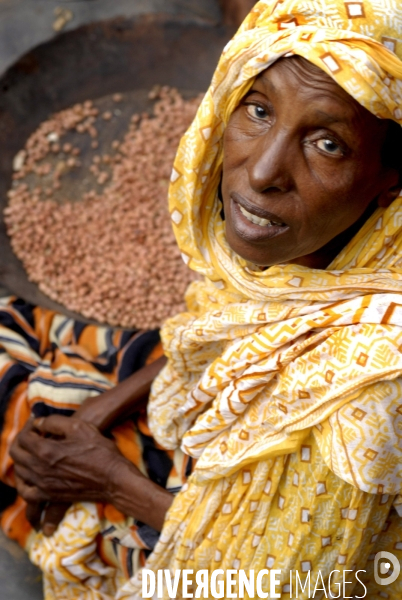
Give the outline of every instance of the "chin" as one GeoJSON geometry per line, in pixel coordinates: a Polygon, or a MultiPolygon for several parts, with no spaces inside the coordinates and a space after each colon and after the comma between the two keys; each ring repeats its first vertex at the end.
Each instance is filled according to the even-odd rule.
{"type": "Polygon", "coordinates": [[[254,248],[246,248],[246,243],[237,239],[233,239],[231,235],[227,235],[227,241],[229,245],[233,252],[234,252],[243,259],[257,266],[261,267],[265,267],[274,266],[275,264],[279,264],[279,261],[275,261],[272,257],[270,258],[265,254],[261,252],[254,248]]]}

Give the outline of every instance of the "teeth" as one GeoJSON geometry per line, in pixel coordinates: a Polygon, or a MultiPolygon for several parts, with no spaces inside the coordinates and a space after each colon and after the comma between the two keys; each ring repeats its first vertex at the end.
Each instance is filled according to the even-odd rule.
{"type": "Polygon", "coordinates": [[[249,212],[241,206],[239,205],[240,210],[245,217],[251,222],[254,224],[261,226],[270,226],[281,225],[267,219],[261,218],[249,212]]]}

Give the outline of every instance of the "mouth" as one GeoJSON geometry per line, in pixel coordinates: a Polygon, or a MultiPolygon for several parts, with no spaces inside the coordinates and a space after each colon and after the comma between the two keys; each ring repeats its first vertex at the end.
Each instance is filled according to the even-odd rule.
{"type": "Polygon", "coordinates": [[[245,240],[252,242],[264,241],[283,233],[289,229],[289,226],[281,220],[278,216],[252,204],[237,193],[231,193],[233,226],[239,236],[245,240]]]}
{"type": "Polygon", "coordinates": [[[287,227],[287,225],[277,216],[251,204],[251,203],[236,193],[232,193],[232,200],[237,204],[240,211],[245,218],[251,223],[260,227],[287,227]]]}
{"type": "Polygon", "coordinates": [[[285,226],[285,224],[276,222],[271,220],[259,217],[256,215],[248,211],[243,207],[239,204],[239,208],[242,214],[252,223],[256,225],[258,225],[262,227],[285,226]]]}

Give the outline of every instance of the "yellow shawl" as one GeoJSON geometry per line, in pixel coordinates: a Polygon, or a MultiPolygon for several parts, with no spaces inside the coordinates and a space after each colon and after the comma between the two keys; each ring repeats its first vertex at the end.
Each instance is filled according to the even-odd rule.
{"type": "Polygon", "coordinates": [[[227,243],[217,192],[222,162],[222,134],[232,112],[255,77],[280,57],[298,53],[322,69],[359,102],[377,116],[402,122],[402,1],[386,0],[387,10],[379,0],[350,1],[288,0],[276,2],[260,1],[224,51],[208,91],[195,120],[180,144],[172,175],[170,191],[170,213],[184,261],[206,279],[191,286],[187,295],[188,311],[168,320],[161,333],[169,363],[155,382],[149,408],[150,425],[155,438],[165,447],[174,448],[182,444],[183,451],[199,459],[188,489],[177,496],[171,511],[185,518],[186,530],[181,535],[176,521],[167,519],[161,541],[149,563],[151,569],[166,563],[157,556],[176,553],[177,547],[191,547],[201,527],[203,506],[219,505],[225,478],[246,465],[295,451],[312,431],[325,462],[338,477],[365,492],[399,495],[402,489],[402,197],[397,198],[388,209],[378,209],[327,270],[315,270],[294,265],[277,266],[261,272],[232,252],[227,243]],[[196,494],[204,496],[194,515],[188,512],[196,494]]]}
{"type": "Polygon", "coordinates": [[[230,115],[253,81],[254,77],[283,55],[300,54],[332,76],[348,92],[375,115],[402,122],[402,62],[391,50],[402,55],[402,1],[388,0],[386,13],[379,1],[345,2],[339,0],[302,2],[286,0],[282,2],[259,2],[223,53],[212,82],[194,122],[181,143],[174,166],[170,190],[170,212],[179,247],[186,262],[206,279],[191,286],[187,295],[188,311],[167,321],[161,333],[169,363],[155,383],[148,413],[153,434],[164,447],[174,448],[181,444],[185,452],[199,459],[193,482],[219,479],[256,460],[294,451],[312,426],[326,463],[340,478],[367,492],[400,493],[402,486],[402,388],[399,378],[402,372],[402,197],[398,198],[388,209],[378,209],[357,235],[325,271],[291,265],[274,267],[262,272],[255,269],[228,247],[217,192],[222,162],[222,133],[230,115]]]}

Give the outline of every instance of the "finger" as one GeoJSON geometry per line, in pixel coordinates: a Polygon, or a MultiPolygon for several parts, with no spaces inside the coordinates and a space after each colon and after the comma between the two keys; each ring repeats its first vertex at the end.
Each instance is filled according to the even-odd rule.
{"type": "Polygon", "coordinates": [[[32,456],[30,452],[25,449],[16,441],[10,448],[10,455],[16,465],[21,465],[30,468],[32,460],[31,461],[32,456]]]}
{"type": "Polygon", "coordinates": [[[16,477],[17,477],[29,486],[38,485],[38,478],[37,474],[33,472],[33,470],[20,465],[15,464],[14,467],[14,472],[16,477]]]}
{"type": "Polygon", "coordinates": [[[24,483],[20,478],[16,476],[15,478],[17,493],[28,503],[38,503],[45,502],[49,501],[49,497],[39,488],[36,486],[31,486],[24,483]]]}
{"type": "Polygon", "coordinates": [[[43,435],[52,435],[58,437],[66,437],[72,428],[72,417],[67,417],[59,415],[52,415],[48,417],[41,417],[34,420],[33,425],[34,429],[39,433],[43,435]]]}
{"type": "Polygon", "coordinates": [[[28,466],[32,465],[32,457],[43,460],[51,460],[54,455],[55,449],[54,444],[58,442],[54,442],[50,439],[46,439],[40,434],[39,434],[33,430],[25,432],[24,436],[19,438],[13,445],[11,449],[10,454],[14,460],[28,466]]]}
{"type": "Polygon", "coordinates": [[[31,433],[32,431],[34,420],[32,417],[30,417],[15,437],[12,443],[11,447],[15,446],[17,444],[21,445],[21,440],[23,440],[27,434],[31,433]]]}
{"type": "Polygon", "coordinates": [[[42,530],[45,536],[49,537],[53,535],[64,516],[70,505],[66,503],[50,503],[44,512],[42,523],[42,530]]]}
{"type": "Polygon", "coordinates": [[[37,531],[39,531],[41,522],[41,518],[44,507],[44,504],[40,503],[27,503],[26,510],[26,518],[34,528],[37,531]]]}

